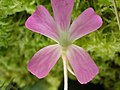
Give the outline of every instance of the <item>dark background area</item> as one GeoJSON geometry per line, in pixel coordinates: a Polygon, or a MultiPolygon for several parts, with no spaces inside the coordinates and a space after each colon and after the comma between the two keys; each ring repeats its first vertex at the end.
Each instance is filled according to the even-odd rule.
{"type": "MultiPolygon", "coordinates": [[[[80,84],[77,80],[73,80],[69,79],[68,82],[69,80],[68,85],[69,83],[68,88],[68,90],[105,90],[103,86],[104,85],[90,83],[90,82],[86,84],[80,84]]],[[[62,80],[61,84],[58,90],[64,90],[64,80],[62,80]]]]}

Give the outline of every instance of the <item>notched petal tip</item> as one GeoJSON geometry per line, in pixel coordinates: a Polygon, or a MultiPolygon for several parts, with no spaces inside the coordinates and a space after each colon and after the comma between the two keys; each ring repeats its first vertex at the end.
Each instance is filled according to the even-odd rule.
{"type": "Polygon", "coordinates": [[[27,28],[32,31],[43,35],[48,37],[56,41],[57,41],[57,40],[59,37],[59,35],[57,27],[55,22],[53,18],[48,11],[44,6],[40,5],[41,6],[38,6],[34,13],[26,20],[25,24],[26,28],[27,28]]]}
{"type": "Polygon", "coordinates": [[[42,10],[40,11],[45,10],[45,7],[43,5],[39,5],[30,17],[29,16],[25,23],[26,28],[30,29],[31,31],[33,27],[32,28],[32,24],[34,24],[33,20],[34,22],[34,18],[37,18],[33,16],[35,15],[33,14],[36,14],[38,10],[39,11],[42,10]]]}
{"type": "Polygon", "coordinates": [[[86,12],[94,15],[98,15],[100,19],[100,22],[101,20],[103,24],[102,18],[95,12],[95,10],[91,7],[90,7],[84,11],[86,11],[86,12]]]}
{"type": "Polygon", "coordinates": [[[83,14],[82,12],[80,16],[79,14],[79,16],[72,24],[70,28],[71,35],[70,33],[70,35],[72,40],[74,41],[94,31],[95,31],[102,26],[103,22],[101,17],[98,15],[96,13],[93,8],[89,7],[91,8],[89,8],[84,11],[83,10],[83,14]]]}
{"type": "Polygon", "coordinates": [[[84,11],[88,11],[86,12],[90,11],[88,12],[95,14],[97,16],[100,28],[102,26],[103,22],[102,18],[98,15],[92,7],[89,7],[89,8],[84,11]]]}

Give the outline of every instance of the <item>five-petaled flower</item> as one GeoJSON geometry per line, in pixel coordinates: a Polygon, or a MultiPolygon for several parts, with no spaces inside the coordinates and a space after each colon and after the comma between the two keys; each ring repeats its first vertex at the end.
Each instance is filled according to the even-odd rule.
{"type": "Polygon", "coordinates": [[[44,77],[48,74],[62,54],[64,54],[72,67],[76,77],[78,81],[82,84],[84,84],[90,81],[91,80],[98,74],[99,70],[95,63],[94,62],[89,55],[83,48],[73,44],[74,41],[84,36],[89,33],[94,31],[101,27],[102,23],[102,20],[100,16],[98,16],[92,8],[89,8],[84,11],[71,25],[70,21],[71,15],[74,4],[74,0],[51,0],[51,2],[54,14],[54,18],[51,16],[44,6],[40,5],[37,9],[27,20],[25,26],[26,24],[26,27],[34,32],[36,32],[48,37],[52,39],[58,43],[58,44],[48,46],[40,50],[33,56],[31,60],[28,64],[28,70],[34,75],[39,78],[43,78],[44,77]]]}

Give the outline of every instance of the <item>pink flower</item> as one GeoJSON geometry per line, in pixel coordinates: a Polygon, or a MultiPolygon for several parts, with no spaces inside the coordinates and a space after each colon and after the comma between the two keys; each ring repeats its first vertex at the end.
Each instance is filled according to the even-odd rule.
{"type": "Polygon", "coordinates": [[[72,43],[76,40],[96,30],[101,27],[102,23],[102,21],[101,17],[97,15],[93,9],[91,8],[86,9],[70,26],[70,20],[73,7],[74,3],[74,0],[51,0],[51,2],[54,14],[54,18],[51,16],[44,6],[40,5],[34,13],[27,19],[26,23],[26,27],[34,32],[36,32],[48,37],[52,39],[58,43],[58,44],[48,46],[38,51],[32,58],[28,65],[28,70],[34,75],[39,78],[43,78],[48,75],[48,74],[53,67],[56,63],[60,57],[62,55],[66,56],[67,59],[72,67],[76,77],[78,81],[82,84],[84,84],[90,81],[91,80],[98,74],[99,70],[98,68],[92,59],[89,55],[83,48],[73,44],[72,43]]]}

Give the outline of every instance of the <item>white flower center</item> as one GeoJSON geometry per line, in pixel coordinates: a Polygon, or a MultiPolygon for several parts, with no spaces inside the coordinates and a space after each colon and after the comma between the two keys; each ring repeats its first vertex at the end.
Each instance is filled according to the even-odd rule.
{"type": "Polygon", "coordinates": [[[72,44],[72,40],[70,40],[70,33],[67,31],[62,31],[61,33],[60,31],[60,36],[59,40],[58,40],[60,45],[63,47],[67,47],[72,44]]]}

